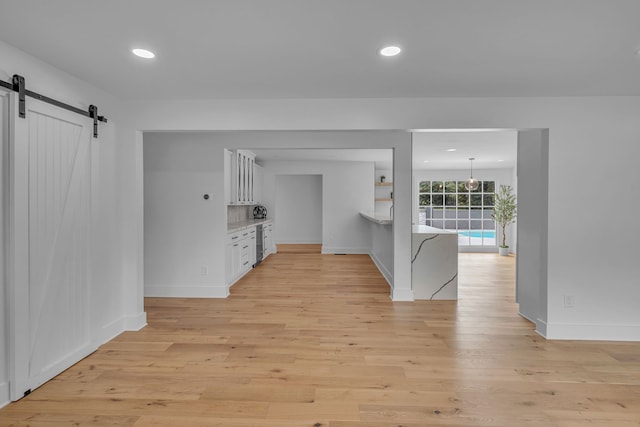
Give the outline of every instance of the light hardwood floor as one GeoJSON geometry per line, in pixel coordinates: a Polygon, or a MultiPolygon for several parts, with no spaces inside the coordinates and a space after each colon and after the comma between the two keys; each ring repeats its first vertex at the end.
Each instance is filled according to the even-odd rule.
{"type": "Polygon", "coordinates": [[[22,400],[0,410],[0,425],[48,426],[52,425],[290,427],[558,426],[640,426],[640,343],[546,341],[534,333],[532,324],[518,316],[514,296],[514,258],[487,254],[460,254],[460,301],[390,302],[388,286],[368,257],[360,255],[337,256],[308,253],[278,253],[271,256],[233,287],[229,299],[146,299],[149,326],[141,331],[124,333],[22,400]]]}

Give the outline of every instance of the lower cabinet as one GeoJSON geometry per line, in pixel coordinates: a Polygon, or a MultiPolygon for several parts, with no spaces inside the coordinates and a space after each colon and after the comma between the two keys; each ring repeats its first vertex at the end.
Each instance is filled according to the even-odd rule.
{"type": "Polygon", "coordinates": [[[231,284],[251,270],[256,261],[256,227],[250,227],[250,228],[228,234],[226,246],[226,280],[227,284],[231,284]]]}
{"type": "Polygon", "coordinates": [[[263,259],[273,252],[272,248],[273,242],[273,222],[268,222],[263,225],[263,236],[264,240],[263,247],[263,259]]]}
{"type": "MultiPolygon", "coordinates": [[[[242,230],[228,233],[226,244],[226,251],[225,255],[226,259],[225,265],[226,269],[226,281],[227,285],[231,285],[249,271],[250,271],[257,261],[257,256],[256,252],[257,246],[256,226],[242,230]]],[[[263,254],[262,258],[264,259],[270,254],[275,252],[273,237],[273,221],[268,221],[263,224],[263,254]]]]}

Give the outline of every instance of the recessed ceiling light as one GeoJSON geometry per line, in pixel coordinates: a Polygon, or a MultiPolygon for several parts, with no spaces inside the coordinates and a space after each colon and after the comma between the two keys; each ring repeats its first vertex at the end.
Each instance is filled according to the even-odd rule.
{"type": "Polygon", "coordinates": [[[155,54],[154,53],[150,51],[145,49],[135,48],[136,49],[132,49],[132,53],[137,56],[142,58],[149,59],[154,58],[155,54]]]}
{"type": "Polygon", "coordinates": [[[429,160],[425,160],[422,162],[426,163],[429,163],[429,160]]]}
{"type": "Polygon", "coordinates": [[[446,150],[446,151],[450,152],[454,152],[458,150],[455,148],[451,148],[446,150]]]}
{"type": "Polygon", "coordinates": [[[498,162],[504,162],[504,160],[503,159],[499,159],[498,162]]]}
{"type": "Polygon", "coordinates": [[[399,54],[402,50],[400,47],[396,46],[387,46],[379,50],[380,55],[388,57],[395,56],[399,54]]]}

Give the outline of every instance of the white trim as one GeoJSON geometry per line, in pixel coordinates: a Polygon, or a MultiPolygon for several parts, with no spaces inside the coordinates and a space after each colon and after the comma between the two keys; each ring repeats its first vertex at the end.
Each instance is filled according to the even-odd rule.
{"type": "Polygon", "coordinates": [[[362,254],[369,255],[369,248],[365,247],[328,247],[323,244],[321,252],[323,254],[362,254]]]}
{"type": "Polygon", "coordinates": [[[8,276],[9,234],[9,190],[9,152],[10,102],[9,91],[4,88],[0,88],[0,106],[5,107],[0,109],[0,155],[0,207],[1,211],[0,218],[0,237],[0,272],[0,314],[3,318],[0,323],[3,328],[1,335],[0,350],[0,372],[4,371],[4,377],[0,379],[0,408],[6,406],[10,401],[9,386],[8,379],[10,375],[10,367],[8,362],[9,348],[9,307],[8,276]]]}
{"type": "Polygon", "coordinates": [[[392,301],[396,302],[401,301],[414,301],[413,291],[410,289],[402,289],[396,290],[394,287],[391,291],[391,297],[392,301]]]}
{"type": "Polygon", "coordinates": [[[539,318],[535,320],[532,319],[527,316],[520,311],[517,311],[519,315],[524,318],[528,321],[532,323],[536,326],[535,331],[536,333],[545,338],[547,338],[547,331],[548,327],[546,322],[542,319],[539,318]]]}
{"type": "Polygon", "coordinates": [[[605,341],[640,341],[640,324],[580,324],[558,323],[548,323],[546,338],[552,340],[582,340],[605,341]]]}
{"type": "Polygon", "coordinates": [[[92,345],[98,347],[110,341],[125,331],[138,331],[147,325],[146,318],[146,313],[143,312],[135,316],[123,316],[101,327],[99,331],[92,333],[92,345]]]}
{"type": "Polygon", "coordinates": [[[542,336],[542,337],[547,338],[547,333],[548,327],[547,322],[542,319],[538,318],[536,322],[535,321],[536,327],[535,332],[542,336]]]}
{"type": "Polygon", "coordinates": [[[378,269],[389,285],[392,290],[393,287],[393,279],[392,275],[389,271],[379,259],[373,251],[369,251],[369,255],[372,260],[378,269]]]}
{"type": "Polygon", "coordinates": [[[120,318],[105,325],[101,327],[97,333],[92,333],[92,346],[98,347],[106,343],[111,340],[124,331],[124,318],[120,318]]]}
{"type": "Polygon", "coordinates": [[[10,403],[9,387],[9,383],[7,382],[2,382],[4,383],[0,383],[0,408],[2,408],[10,403]]]}
{"type": "Polygon", "coordinates": [[[123,317],[124,323],[124,331],[139,331],[147,325],[147,321],[146,312],[142,312],[135,315],[129,315],[123,317]]]}
{"type": "Polygon", "coordinates": [[[168,297],[191,298],[225,298],[229,296],[229,287],[225,285],[219,286],[212,285],[210,286],[163,286],[145,285],[144,292],[145,297],[168,297]]]}

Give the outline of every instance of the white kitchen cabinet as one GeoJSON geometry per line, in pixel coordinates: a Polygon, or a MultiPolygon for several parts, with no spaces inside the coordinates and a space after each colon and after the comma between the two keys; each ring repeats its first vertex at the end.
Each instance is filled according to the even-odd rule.
{"type": "Polygon", "coordinates": [[[249,151],[239,149],[232,152],[230,162],[231,164],[229,169],[231,176],[230,200],[229,204],[238,205],[248,205],[255,204],[255,154],[249,151]]]}
{"type": "Polygon", "coordinates": [[[257,242],[256,237],[255,228],[253,228],[253,233],[250,235],[249,240],[249,246],[250,256],[249,258],[250,262],[250,266],[253,266],[252,267],[256,264],[257,260],[257,255],[256,250],[257,242]]]}
{"type": "Polygon", "coordinates": [[[226,275],[227,283],[231,283],[235,281],[240,274],[241,270],[241,256],[242,232],[235,232],[228,235],[226,247],[226,275]]]}
{"type": "Polygon", "coordinates": [[[263,246],[263,259],[267,257],[271,253],[275,252],[273,249],[274,242],[273,241],[273,222],[268,222],[263,225],[263,239],[264,243],[263,246]]]}
{"type": "Polygon", "coordinates": [[[264,168],[258,164],[254,163],[254,189],[253,193],[254,199],[254,204],[258,204],[262,203],[263,185],[263,178],[264,168]]]}
{"type": "Polygon", "coordinates": [[[248,239],[246,239],[241,242],[241,255],[240,268],[241,274],[245,273],[251,269],[250,249],[250,245],[248,239]]]}
{"type": "Polygon", "coordinates": [[[232,170],[233,154],[229,149],[224,149],[224,169],[225,173],[224,192],[224,197],[225,205],[233,204],[232,195],[233,193],[232,188],[234,181],[232,178],[232,170]]]}
{"type": "Polygon", "coordinates": [[[228,233],[226,245],[226,260],[225,264],[226,268],[226,281],[229,286],[236,281],[249,271],[250,271],[256,262],[256,227],[250,227],[239,231],[228,233]]]}

